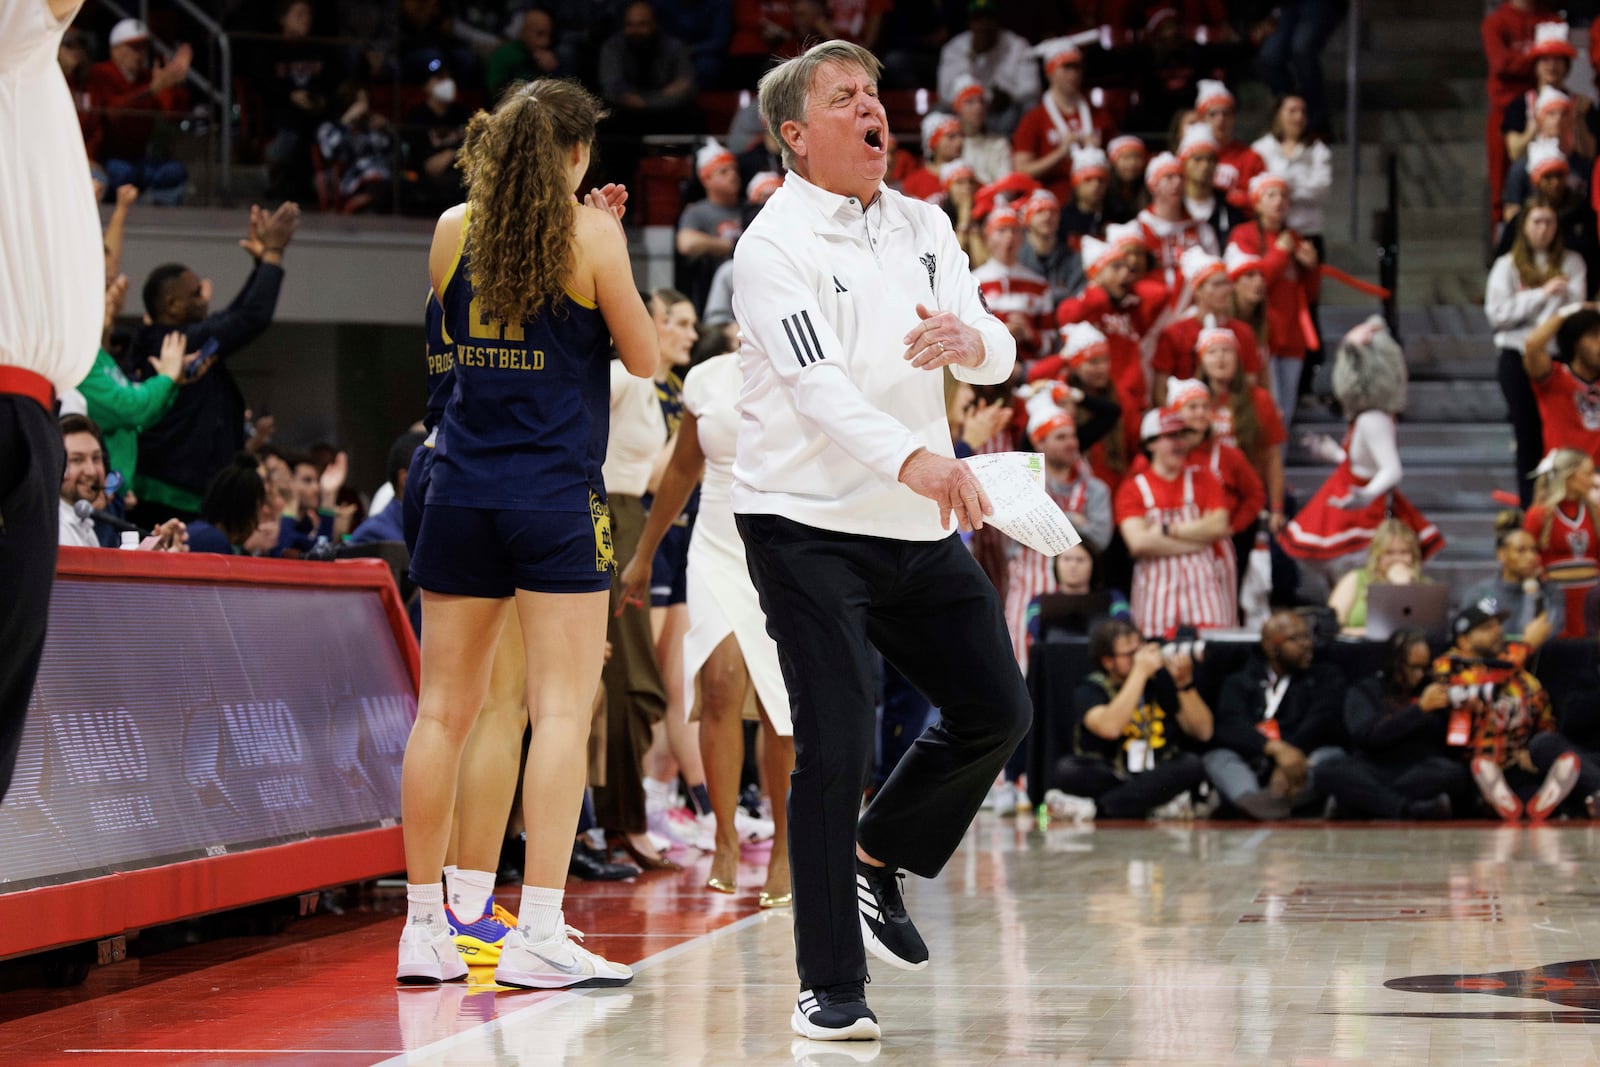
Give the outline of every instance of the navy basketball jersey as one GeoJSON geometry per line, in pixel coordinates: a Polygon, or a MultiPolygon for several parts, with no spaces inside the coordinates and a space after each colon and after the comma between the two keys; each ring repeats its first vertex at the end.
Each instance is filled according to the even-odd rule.
{"type": "Polygon", "coordinates": [[[430,288],[426,301],[424,322],[425,332],[425,358],[427,399],[423,426],[431,433],[441,420],[453,388],[453,346],[445,340],[443,325],[443,309],[437,297],[430,288]]]}
{"type": "Polygon", "coordinates": [[[605,501],[602,472],[609,429],[609,333],[596,304],[567,293],[548,304],[536,318],[513,324],[490,319],[480,306],[471,282],[470,251],[463,246],[446,278],[441,296],[444,342],[454,347],[454,382],[440,427],[428,503],[452,506],[597,513],[605,501]]]}
{"type": "MultiPolygon", "coordinates": [[[[683,376],[676,368],[668,371],[665,380],[656,380],[656,392],[666,425],[669,438],[677,433],[682,423],[684,408],[682,396],[683,390],[683,376]]],[[[686,525],[690,517],[697,515],[700,498],[700,485],[697,483],[685,505],[683,511],[675,521],[675,525],[686,525]]],[[[643,499],[647,509],[651,506],[653,495],[647,494],[643,499]]]]}

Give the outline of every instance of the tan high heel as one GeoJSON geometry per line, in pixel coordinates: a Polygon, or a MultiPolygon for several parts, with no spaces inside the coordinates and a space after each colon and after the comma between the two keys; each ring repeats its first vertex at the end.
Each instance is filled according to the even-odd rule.
{"type": "Polygon", "coordinates": [[[706,883],[707,888],[720,893],[733,894],[737,892],[737,887],[736,882],[729,880],[724,880],[713,876],[709,878],[706,883]]]}
{"type": "Polygon", "coordinates": [[[792,902],[792,891],[781,894],[772,894],[763,889],[758,896],[758,904],[761,909],[770,909],[790,906],[792,902]]]}

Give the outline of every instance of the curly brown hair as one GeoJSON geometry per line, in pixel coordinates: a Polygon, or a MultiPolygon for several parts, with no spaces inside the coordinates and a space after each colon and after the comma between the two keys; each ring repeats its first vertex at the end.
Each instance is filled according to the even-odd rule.
{"type": "Polygon", "coordinates": [[[459,164],[469,188],[464,244],[470,250],[472,289],[487,317],[505,322],[524,322],[558,299],[573,262],[573,226],[576,206],[568,187],[567,152],[575,146],[593,144],[598,123],[607,113],[598,98],[573,81],[544,79],[512,85],[493,112],[479,111],[469,122],[459,164]]]}

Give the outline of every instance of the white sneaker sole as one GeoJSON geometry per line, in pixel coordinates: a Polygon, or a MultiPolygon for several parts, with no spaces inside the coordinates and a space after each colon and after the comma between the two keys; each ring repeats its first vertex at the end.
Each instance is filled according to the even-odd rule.
{"type": "Polygon", "coordinates": [[[808,1039],[823,1041],[880,1040],[881,1032],[878,1023],[869,1018],[858,1019],[847,1028],[841,1029],[829,1029],[813,1025],[796,1005],[791,1016],[791,1027],[794,1032],[808,1039]]]}
{"type": "Polygon", "coordinates": [[[457,982],[465,980],[468,976],[468,969],[464,963],[459,963],[459,973],[455,973],[455,967],[447,971],[441,964],[416,961],[409,963],[402,963],[397,969],[397,983],[409,985],[435,985],[447,982],[457,982]]]}
{"type": "Polygon", "coordinates": [[[875,936],[866,918],[857,913],[865,948],[877,959],[899,969],[914,972],[924,970],[929,964],[929,959],[914,963],[904,960],[893,953],[875,936]]]}
{"type": "Polygon", "coordinates": [[[496,984],[515,988],[530,989],[593,988],[624,986],[634,979],[631,973],[625,976],[595,975],[569,975],[556,972],[534,972],[504,971],[497,968],[494,974],[496,984]]]}

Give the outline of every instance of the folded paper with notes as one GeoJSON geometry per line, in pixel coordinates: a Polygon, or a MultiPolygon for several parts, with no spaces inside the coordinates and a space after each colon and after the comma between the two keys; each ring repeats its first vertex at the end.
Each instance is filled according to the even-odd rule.
{"type": "Polygon", "coordinates": [[[965,460],[979,480],[994,510],[984,521],[1018,542],[1046,555],[1055,556],[1080,543],[1081,538],[1061,508],[1046,492],[1042,454],[1028,452],[1006,452],[972,456],[965,460]]]}

